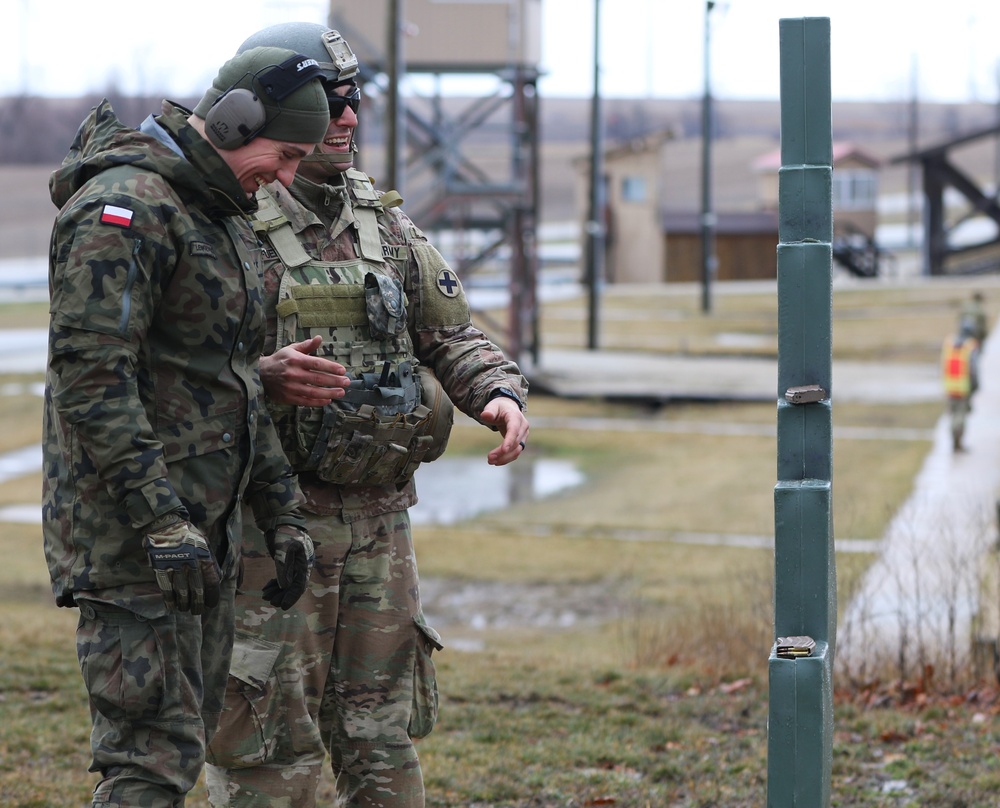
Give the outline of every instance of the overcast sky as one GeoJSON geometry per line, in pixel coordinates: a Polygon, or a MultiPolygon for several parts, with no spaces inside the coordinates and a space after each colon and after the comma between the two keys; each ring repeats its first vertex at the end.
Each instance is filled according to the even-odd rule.
{"type": "MultiPolygon", "coordinates": [[[[719,0],[711,14],[712,93],[719,98],[777,99],[779,94],[778,20],[784,18],[815,16],[831,18],[832,89],[835,100],[900,100],[911,96],[914,85],[923,101],[997,101],[1000,66],[1000,0],[951,0],[947,3],[923,4],[905,0],[719,0]]],[[[211,82],[218,68],[245,37],[262,26],[291,19],[325,22],[327,0],[172,0],[168,3],[99,3],[92,0],[4,0],[5,47],[0,52],[0,94],[72,95],[103,90],[113,83],[125,92],[188,96],[198,96],[211,82]]],[[[704,87],[705,0],[601,0],[601,93],[606,96],[677,98],[699,96],[704,87]]],[[[543,17],[542,79],[539,85],[542,96],[589,96],[593,90],[594,0],[541,0],[543,17]]]]}

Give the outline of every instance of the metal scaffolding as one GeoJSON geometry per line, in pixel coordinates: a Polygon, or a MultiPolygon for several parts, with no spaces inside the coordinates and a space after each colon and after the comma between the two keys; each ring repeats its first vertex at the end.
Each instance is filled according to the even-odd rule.
{"type": "Polygon", "coordinates": [[[438,234],[437,243],[467,286],[490,285],[505,288],[509,297],[507,322],[499,322],[480,307],[474,309],[474,317],[512,359],[537,361],[539,349],[537,301],[538,263],[536,230],[540,195],[538,66],[514,57],[503,60],[464,60],[442,52],[438,61],[425,55],[407,60],[405,39],[398,32],[407,23],[397,0],[387,0],[382,38],[356,26],[357,8],[338,10],[338,3],[331,3],[330,26],[340,31],[361,56],[361,81],[387,102],[374,105],[374,120],[362,115],[360,168],[368,170],[373,132],[383,144],[384,168],[396,175],[394,184],[406,200],[406,212],[422,230],[438,234]],[[471,97],[443,96],[441,82],[454,76],[492,78],[493,91],[471,97]],[[428,96],[401,98],[397,91],[404,78],[419,77],[434,88],[428,96]]]}

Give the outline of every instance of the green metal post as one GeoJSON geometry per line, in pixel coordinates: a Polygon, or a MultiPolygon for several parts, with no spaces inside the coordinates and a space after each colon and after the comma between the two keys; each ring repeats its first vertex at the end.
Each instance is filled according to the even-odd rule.
{"type": "Polygon", "coordinates": [[[836,580],[832,522],[832,300],[832,135],[830,81],[830,26],[828,17],[780,20],[781,126],[781,167],[779,175],[778,320],[777,484],[775,488],[775,642],[769,658],[769,696],[767,805],[772,808],[821,808],[830,804],[833,725],[833,667],[836,625],[836,580]]]}

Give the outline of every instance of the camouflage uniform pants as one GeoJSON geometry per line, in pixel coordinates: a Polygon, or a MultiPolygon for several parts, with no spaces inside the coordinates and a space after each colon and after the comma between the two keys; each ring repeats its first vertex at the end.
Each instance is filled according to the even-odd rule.
{"type": "Polygon", "coordinates": [[[953,447],[956,451],[961,449],[968,415],[971,409],[971,399],[968,395],[963,397],[949,397],[948,402],[948,411],[953,447]]]}
{"type": "Polygon", "coordinates": [[[306,525],[316,545],[317,560],[308,591],[292,609],[283,613],[260,599],[262,585],[275,574],[259,535],[245,537],[243,588],[238,596],[236,649],[220,730],[208,752],[208,786],[213,808],[312,808],[326,752],[330,754],[342,805],[414,808],[425,805],[422,775],[412,739],[429,734],[437,717],[437,690],[431,651],[441,647],[437,634],[424,623],[419,600],[417,571],[408,514],[399,512],[347,523],[335,516],[310,517],[306,525]]]}
{"type": "Polygon", "coordinates": [[[187,792],[195,785],[204,766],[206,743],[215,731],[221,713],[232,647],[235,579],[224,581],[219,605],[202,616],[168,611],[156,585],[90,592],[76,598],[80,614],[77,632],[77,654],[88,693],[92,720],[91,742],[93,761],[90,770],[102,776],[93,794],[93,808],[158,808],[183,806],[187,792]]]}

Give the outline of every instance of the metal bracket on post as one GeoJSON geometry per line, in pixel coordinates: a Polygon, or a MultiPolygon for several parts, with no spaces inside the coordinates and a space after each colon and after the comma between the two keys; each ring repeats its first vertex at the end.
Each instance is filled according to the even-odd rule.
{"type": "Polygon", "coordinates": [[[828,398],[827,391],[820,386],[815,384],[787,388],[785,392],[785,400],[790,403],[798,405],[817,402],[828,398]]]}

